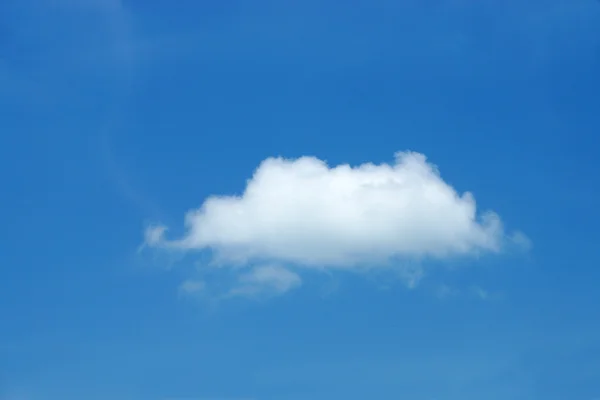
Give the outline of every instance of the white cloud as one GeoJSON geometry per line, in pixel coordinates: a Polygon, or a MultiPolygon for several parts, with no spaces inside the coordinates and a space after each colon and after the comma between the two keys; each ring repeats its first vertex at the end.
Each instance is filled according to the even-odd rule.
{"type": "MultiPolygon", "coordinates": [[[[478,214],[474,197],[468,192],[460,194],[441,178],[436,166],[428,163],[424,155],[412,152],[397,153],[394,164],[364,164],[357,166],[341,165],[331,168],[323,161],[313,157],[304,157],[297,159],[269,158],[260,163],[241,196],[210,196],[199,209],[190,211],[185,217],[186,233],[180,239],[167,240],[164,226],[151,227],[146,233],[146,245],[181,250],[212,250],[216,260],[225,265],[242,265],[252,263],[275,263],[299,269],[308,268],[356,269],[399,265],[398,261],[433,259],[441,260],[451,257],[500,252],[507,241],[499,215],[490,211],[478,214]]],[[[520,232],[516,237],[519,243],[529,242],[520,232]]],[[[257,274],[267,280],[267,269],[257,274]]]]}
{"type": "Polygon", "coordinates": [[[166,233],[167,228],[163,226],[151,226],[146,229],[144,236],[144,244],[150,246],[155,246],[160,244],[164,237],[165,231],[166,233]]]}
{"type": "Polygon", "coordinates": [[[484,300],[489,298],[489,293],[484,289],[480,287],[476,286],[472,288],[472,290],[476,296],[484,300]]]}
{"type": "Polygon", "coordinates": [[[445,284],[443,284],[438,287],[436,291],[438,297],[443,299],[451,297],[454,297],[460,294],[460,290],[458,289],[445,284]]]}
{"type": "Polygon", "coordinates": [[[512,244],[520,248],[527,250],[531,249],[532,245],[531,241],[526,235],[521,232],[515,232],[510,236],[510,240],[512,244]]]}
{"type": "Polygon", "coordinates": [[[200,280],[194,280],[190,279],[185,281],[180,285],[179,290],[181,294],[186,295],[190,295],[198,293],[204,291],[204,290],[206,286],[205,282],[200,280]]]}
{"type": "Polygon", "coordinates": [[[266,265],[253,268],[249,273],[242,274],[239,278],[237,285],[232,288],[229,293],[230,296],[257,296],[263,294],[281,294],[301,285],[301,279],[299,275],[291,271],[280,266],[272,265],[266,265]]]}

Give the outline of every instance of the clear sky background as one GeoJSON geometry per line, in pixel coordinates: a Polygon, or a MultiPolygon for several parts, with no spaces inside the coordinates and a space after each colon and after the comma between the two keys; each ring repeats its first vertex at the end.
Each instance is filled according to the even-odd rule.
{"type": "Polygon", "coordinates": [[[600,2],[593,0],[222,1],[8,0],[0,1],[0,272],[0,400],[269,400],[374,399],[439,400],[592,400],[600,398],[600,208],[600,2]],[[396,152],[414,151],[427,157],[427,165],[419,155],[395,159],[396,152]]]}

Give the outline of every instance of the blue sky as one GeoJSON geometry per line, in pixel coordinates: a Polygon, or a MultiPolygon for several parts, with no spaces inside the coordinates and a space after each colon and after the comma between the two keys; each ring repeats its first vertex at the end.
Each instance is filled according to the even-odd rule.
{"type": "Polygon", "coordinates": [[[591,400],[600,398],[600,312],[598,230],[600,96],[600,3],[594,0],[498,1],[332,1],[177,2],[98,0],[9,0],[0,3],[0,168],[3,229],[0,238],[0,400],[324,399],[491,400],[591,400]],[[472,192],[479,216],[492,209],[504,228],[468,216],[474,205],[463,193],[472,192]],[[394,154],[407,151],[424,154],[431,165],[416,156],[405,163],[394,154]],[[377,165],[365,174],[365,162],[377,165]],[[197,218],[183,219],[193,209],[197,218]]]}

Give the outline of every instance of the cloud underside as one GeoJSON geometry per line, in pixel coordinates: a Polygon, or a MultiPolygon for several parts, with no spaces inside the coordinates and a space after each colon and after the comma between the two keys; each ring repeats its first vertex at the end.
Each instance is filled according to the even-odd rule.
{"type": "Polygon", "coordinates": [[[299,273],[304,269],[328,269],[365,270],[373,268],[402,268],[406,261],[439,260],[501,252],[509,241],[526,245],[527,239],[522,233],[506,236],[500,217],[492,211],[478,213],[473,195],[468,192],[461,194],[441,178],[436,166],[428,162],[424,155],[413,152],[396,153],[394,164],[364,164],[357,166],[341,165],[330,168],[325,162],[314,157],[302,157],[297,159],[269,158],[260,163],[241,196],[212,196],[206,199],[199,209],[189,211],[185,217],[186,233],[181,238],[167,239],[165,226],[156,225],[146,229],[145,240],[146,246],[173,251],[210,250],[217,263],[241,271],[231,294],[254,294],[265,288],[272,292],[281,293],[299,285],[301,281],[299,273]]]}

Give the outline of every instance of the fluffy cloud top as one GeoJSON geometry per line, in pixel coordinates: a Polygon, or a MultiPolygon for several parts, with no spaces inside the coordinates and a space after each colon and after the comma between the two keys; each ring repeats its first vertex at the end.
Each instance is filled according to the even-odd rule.
{"type": "MultiPolygon", "coordinates": [[[[397,153],[393,164],[365,164],[353,167],[346,165],[330,167],[323,161],[313,157],[304,157],[297,159],[269,158],[260,164],[241,196],[210,196],[199,209],[191,211],[185,217],[187,232],[182,238],[171,240],[165,239],[165,226],[156,226],[146,232],[146,245],[186,250],[210,248],[221,262],[239,265],[254,262],[272,262],[296,267],[341,268],[381,265],[393,259],[441,258],[500,251],[506,238],[499,216],[491,211],[478,215],[474,198],[469,192],[460,194],[442,179],[436,167],[428,162],[423,154],[411,152],[397,153]]],[[[268,282],[271,286],[277,277],[285,277],[277,290],[296,286],[298,277],[270,267],[239,279],[268,282]]]]}

